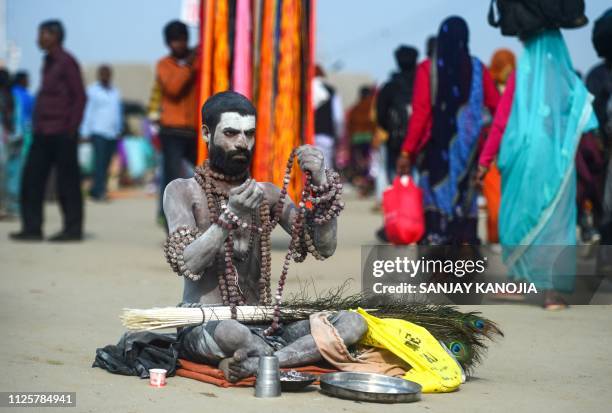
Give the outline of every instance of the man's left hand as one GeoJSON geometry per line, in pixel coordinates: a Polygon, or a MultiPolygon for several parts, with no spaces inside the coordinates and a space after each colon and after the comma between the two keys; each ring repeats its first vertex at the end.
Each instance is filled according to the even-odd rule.
{"type": "Polygon", "coordinates": [[[299,165],[302,171],[306,172],[306,171],[310,172],[314,185],[320,185],[325,184],[327,180],[326,178],[325,171],[324,158],[322,152],[317,148],[311,145],[303,145],[297,148],[296,152],[299,165]]]}

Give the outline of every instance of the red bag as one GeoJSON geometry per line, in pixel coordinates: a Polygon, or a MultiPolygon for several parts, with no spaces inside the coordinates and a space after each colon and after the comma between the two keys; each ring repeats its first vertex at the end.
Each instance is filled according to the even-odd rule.
{"type": "Polygon", "coordinates": [[[425,233],[425,225],[423,205],[421,189],[417,186],[409,176],[405,175],[404,176],[395,178],[391,187],[386,190],[383,195],[384,226],[387,237],[392,244],[399,245],[406,245],[418,242],[425,233]]]}

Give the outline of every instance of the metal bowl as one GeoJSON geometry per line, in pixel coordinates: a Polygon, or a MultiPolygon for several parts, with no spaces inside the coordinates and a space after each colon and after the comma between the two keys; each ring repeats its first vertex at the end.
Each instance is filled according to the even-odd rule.
{"type": "Polygon", "coordinates": [[[362,401],[384,403],[404,403],[418,401],[421,397],[421,385],[411,381],[372,373],[342,372],[324,374],[319,377],[322,392],[331,396],[357,401],[362,401]]]}
{"type": "Polygon", "coordinates": [[[315,381],[317,377],[313,374],[300,372],[293,370],[287,371],[280,371],[280,379],[281,387],[282,391],[297,391],[301,390],[310,385],[315,381]]]}

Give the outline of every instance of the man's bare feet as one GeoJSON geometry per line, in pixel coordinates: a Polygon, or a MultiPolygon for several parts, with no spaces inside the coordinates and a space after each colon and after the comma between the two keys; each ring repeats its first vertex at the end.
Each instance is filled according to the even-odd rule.
{"type": "Polygon", "coordinates": [[[232,357],[226,358],[220,362],[219,367],[223,372],[226,379],[231,382],[236,382],[241,379],[255,375],[257,371],[258,361],[259,361],[258,357],[249,357],[247,349],[238,349],[232,357]]]}

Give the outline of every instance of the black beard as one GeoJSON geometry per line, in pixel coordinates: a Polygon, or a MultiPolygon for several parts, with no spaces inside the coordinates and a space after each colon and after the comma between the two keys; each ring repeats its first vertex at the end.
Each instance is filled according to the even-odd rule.
{"type": "Polygon", "coordinates": [[[217,145],[213,144],[210,149],[210,162],[212,167],[225,175],[234,176],[242,174],[249,169],[252,156],[252,152],[246,149],[242,149],[226,151],[217,145]],[[236,159],[236,155],[242,155],[245,159],[236,159]]]}

